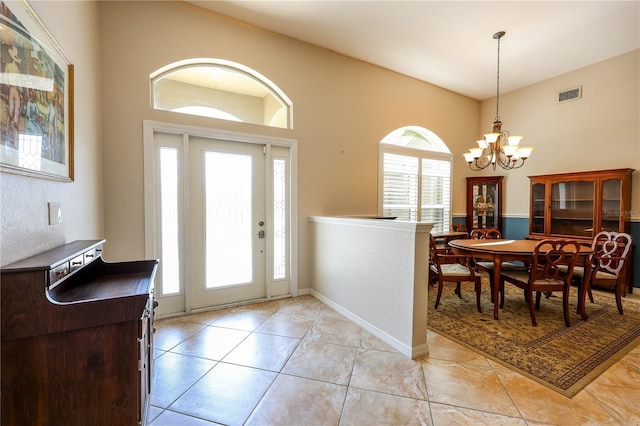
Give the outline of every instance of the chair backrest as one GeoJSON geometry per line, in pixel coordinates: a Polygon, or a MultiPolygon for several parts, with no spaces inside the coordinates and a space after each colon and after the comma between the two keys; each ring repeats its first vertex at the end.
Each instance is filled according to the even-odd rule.
{"type": "Polygon", "coordinates": [[[494,228],[474,228],[470,233],[470,239],[501,239],[502,237],[501,233],[498,229],[494,228]]]}
{"type": "Polygon", "coordinates": [[[437,250],[436,241],[433,235],[429,234],[430,239],[429,250],[429,263],[432,264],[436,265],[437,264],[437,260],[436,258],[437,254],[437,250]]]}
{"type": "Polygon", "coordinates": [[[617,277],[620,273],[629,254],[633,241],[632,237],[628,234],[615,232],[602,231],[594,236],[592,247],[593,253],[592,260],[594,271],[604,271],[612,274],[617,277]]]}
{"type": "Polygon", "coordinates": [[[580,255],[580,245],[577,241],[565,240],[556,240],[549,239],[540,241],[535,247],[534,252],[533,263],[531,269],[535,273],[531,275],[535,279],[549,279],[563,281],[570,285],[572,275],[574,267],[580,255]]]}
{"type": "Polygon", "coordinates": [[[451,226],[452,231],[457,232],[467,232],[466,224],[460,223],[453,223],[451,226]]]}

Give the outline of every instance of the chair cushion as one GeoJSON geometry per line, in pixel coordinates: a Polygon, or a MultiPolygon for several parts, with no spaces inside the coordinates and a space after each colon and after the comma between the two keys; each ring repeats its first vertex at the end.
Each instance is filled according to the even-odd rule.
{"type": "Polygon", "coordinates": [[[502,275],[511,279],[523,282],[528,282],[529,278],[529,272],[525,270],[514,270],[512,271],[505,271],[502,275]]]}
{"type": "MultiPolygon", "coordinates": [[[[575,266],[573,270],[573,271],[572,275],[577,277],[584,278],[584,267],[582,266],[575,266]]],[[[558,268],[561,272],[566,273],[568,269],[567,265],[559,265],[558,268]]]]}
{"type": "MultiPolygon", "coordinates": [[[[617,279],[616,275],[603,271],[597,271],[596,274],[595,279],[606,280],[615,280],[617,279]]],[[[580,266],[575,266],[573,272],[573,276],[577,276],[584,279],[584,267],[580,266]]],[[[564,264],[558,267],[561,271],[566,272],[567,268],[564,264]]]]}
{"type": "Polygon", "coordinates": [[[449,264],[442,264],[441,266],[442,274],[446,276],[467,276],[471,274],[470,269],[465,266],[458,263],[453,263],[449,264]]]}
{"type": "Polygon", "coordinates": [[[539,285],[553,285],[555,286],[564,284],[564,281],[560,280],[548,279],[539,279],[534,282],[534,284],[539,285]]]}
{"type": "MultiPolygon", "coordinates": [[[[500,265],[503,271],[510,270],[527,270],[527,269],[524,265],[512,262],[504,262],[500,265]]],[[[489,269],[494,269],[494,265],[493,262],[489,261],[480,261],[475,263],[482,268],[489,269]]]]}
{"type": "MultiPolygon", "coordinates": [[[[584,278],[584,267],[582,266],[575,266],[573,270],[573,276],[577,276],[581,278],[584,278]]],[[[561,265],[559,267],[561,271],[566,273],[567,269],[566,265],[561,265]]]]}
{"type": "MultiPolygon", "coordinates": [[[[529,272],[522,270],[515,270],[513,271],[507,271],[502,274],[502,276],[507,277],[513,280],[525,283],[527,283],[529,279],[529,272]]],[[[546,279],[539,279],[534,282],[537,285],[563,285],[563,280],[546,279]]]]}
{"type": "Polygon", "coordinates": [[[595,279],[598,280],[616,280],[617,278],[615,274],[610,273],[602,271],[597,271],[596,274],[595,279]]]}

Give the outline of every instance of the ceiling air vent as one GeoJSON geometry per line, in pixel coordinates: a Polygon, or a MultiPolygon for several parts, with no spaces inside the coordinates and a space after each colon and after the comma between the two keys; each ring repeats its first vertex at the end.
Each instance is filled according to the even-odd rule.
{"type": "Polygon", "coordinates": [[[581,86],[580,86],[573,88],[559,92],[558,95],[558,103],[561,103],[573,100],[580,99],[581,97],[581,86]]]}

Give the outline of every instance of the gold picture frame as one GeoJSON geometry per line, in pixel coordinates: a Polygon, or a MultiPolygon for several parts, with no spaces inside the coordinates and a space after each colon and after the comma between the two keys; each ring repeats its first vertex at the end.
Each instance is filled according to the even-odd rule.
{"type": "Polygon", "coordinates": [[[30,5],[26,0],[0,0],[0,38],[1,42],[0,67],[0,171],[68,182],[73,181],[73,136],[74,132],[73,123],[73,65],[30,5]]]}

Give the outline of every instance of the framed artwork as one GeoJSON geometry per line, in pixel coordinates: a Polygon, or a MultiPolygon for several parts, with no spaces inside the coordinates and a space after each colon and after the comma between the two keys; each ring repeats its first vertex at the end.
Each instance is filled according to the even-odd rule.
{"type": "Polygon", "coordinates": [[[0,171],[69,182],[73,180],[73,66],[60,47],[26,0],[0,0],[0,37],[1,43],[0,66],[0,171]]]}
{"type": "Polygon", "coordinates": [[[502,232],[502,184],[503,176],[487,176],[481,177],[467,178],[467,228],[469,232],[473,229],[480,228],[496,228],[502,232]]]}

